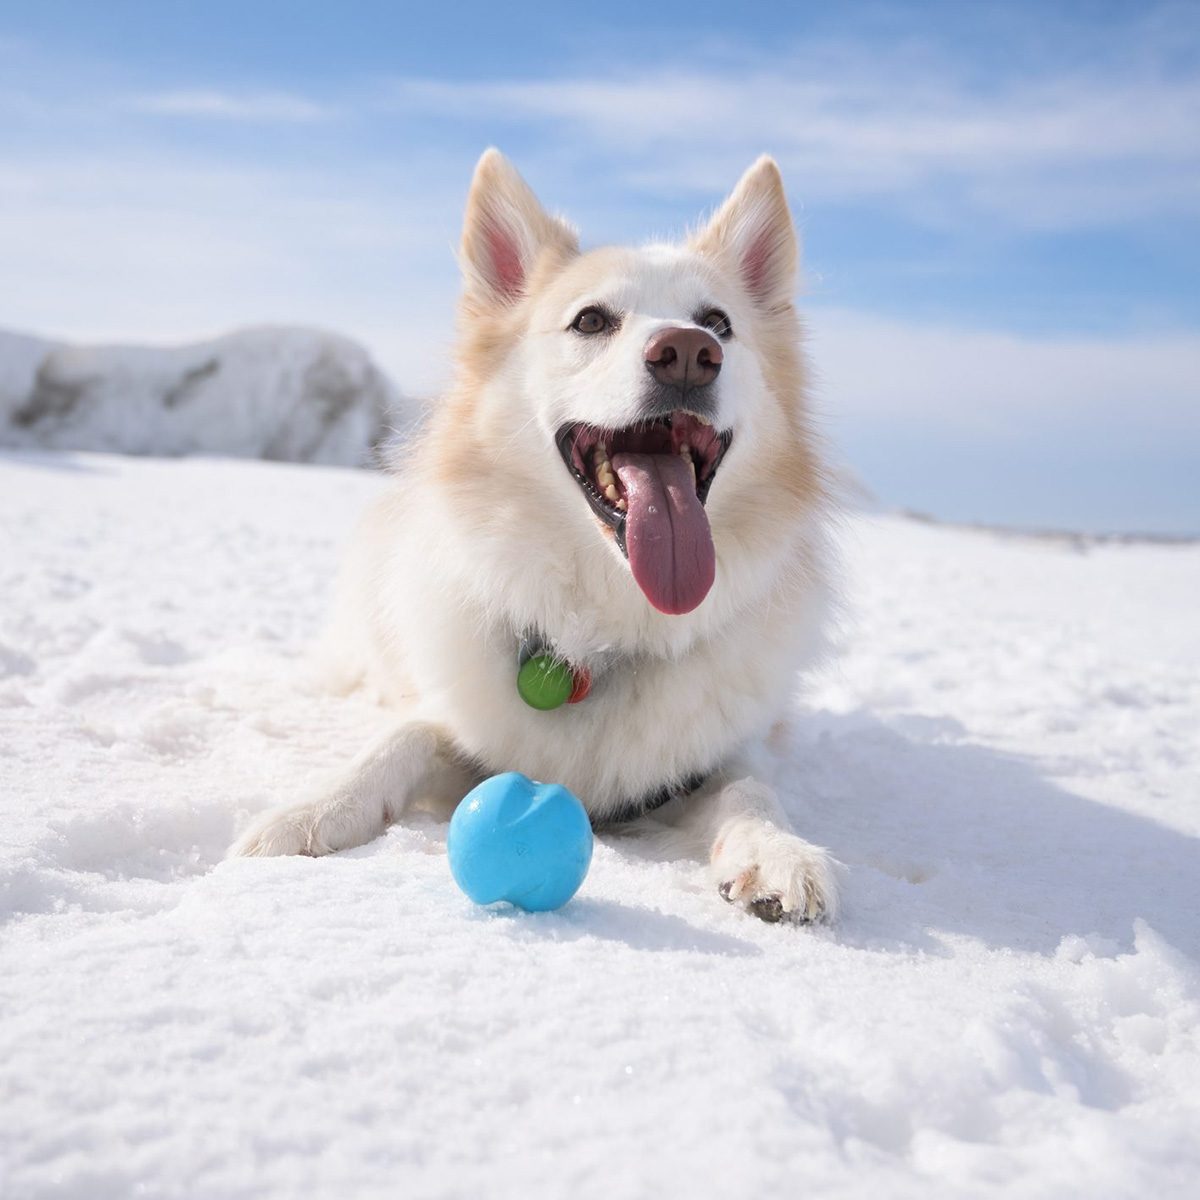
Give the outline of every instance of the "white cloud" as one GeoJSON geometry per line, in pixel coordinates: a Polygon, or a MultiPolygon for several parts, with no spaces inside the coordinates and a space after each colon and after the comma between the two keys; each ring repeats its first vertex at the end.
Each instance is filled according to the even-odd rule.
{"type": "Polygon", "coordinates": [[[319,96],[270,88],[201,86],[145,92],[111,91],[111,79],[85,74],[63,86],[46,86],[56,64],[18,74],[0,93],[0,108],[21,123],[37,121],[39,107],[72,122],[152,117],[234,124],[343,122],[366,145],[395,141],[391,118],[419,116],[425,132],[404,132],[402,146],[437,133],[461,144],[511,140],[533,145],[526,163],[544,162],[549,177],[603,175],[640,194],[717,197],[763,149],[780,158],[796,200],[858,201],[891,207],[933,226],[961,228],[1084,229],[1161,216],[1195,218],[1200,207],[1200,78],[1177,67],[1188,26],[1158,15],[1130,33],[1128,46],[1109,47],[1104,59],[1077,49],[1075,68],[1063,69],[1066,53],[1044,56],[1036,66],[1017,60],[986,82],[970,73],[970,58],[912,37],[886,49],[869,39],[844,44],[812,41],[753,56],[735,42],[691,53],[692,67],[595,68],[543,79],[347,81],[319,96]]]}
{"type": "Polygon", "coordinates": [[[163,116],[196,118],[238,122],[310,122],[327,120],[336,115],[336,109],[302,96],[280,92],[259,92],[239,93],[208,89],[181,89],[133,96],[123,103],[131,111],[163,116]]]}
{"type": "Polygon", "coordinates": [[[767,148],[780,159],[800,196],[890,198],[942,220],[949,214],[981,210],[1020,227],[1071,227],[1164,212],[1194,213],[1200,186],[1200,80],[1147,73],[1100,73],[1031,81],[1022,79],[985,91],[959,77],[953,67],[861,54],[855,57],[797,59],[790,68],[769,71],[723,68],[525,82],[454,83],[401,80],[389,95],[400,107],[467,119],[485,112],[492,121],[536,122],[566,155],[578,144],[613,157],[622,176],[644,188],[719,192],[757,152],[767,148]]]}
{"type": "Polygon", "coordinates": [[[1024,441],[1051,431],[1072,430],[1111,440],[1116,448],[1132,440],[1200,439],[1200,335],[1189,333],[1099,337],[1035,337],[883,318],[850,310],[815,310],[809,318],[819,408],[837,424],[892,426],[900,422],[1007,443],[1024,441]]]}

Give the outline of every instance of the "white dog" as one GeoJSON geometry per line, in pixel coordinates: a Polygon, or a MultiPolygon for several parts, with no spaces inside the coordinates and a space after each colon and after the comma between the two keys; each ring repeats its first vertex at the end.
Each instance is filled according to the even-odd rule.
{"type": "Polygon", "coordinates": [[[769,157],[758,160],[708,225],[685,244],[580,252],[574,230],[546,212],[506,159],[489,150],[478,163],[468,200],[461,252],[465,278],[455,382],[422,435],[402,450],[393,488],[365,521],[346,566],[331,646],[345,682],[367,684],[400,713],[394,726],[338,779],[298,805],[266,812],[236,843],[235,854],[325,854],[365,843],[419,799],[459,800],[475,780],[507,769],[566,785],[582,799],[597,826],[635,821],[682,851],[708,854],[721,897],[766,920],[831,918],[837,905],[834,872],[827,852],[793,835],[771,790],[737,770],[738,749],[762,734],[789,701],[799,668],[817,642],[826,592],[822,542],[828,501],[806,416],[805,369],[793,301],[798,248],[778,169],[769,157]],[[518,667],[532,655],[558,687],[572,702],[537,709],[517,690],[518,667]]]}

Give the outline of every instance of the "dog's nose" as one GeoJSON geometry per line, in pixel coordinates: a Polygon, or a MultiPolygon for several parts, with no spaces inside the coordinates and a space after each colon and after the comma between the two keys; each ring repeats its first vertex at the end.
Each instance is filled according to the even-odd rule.
{"type": "Polygon", "coordinates": [[[724,353],[716,338],[704,330],[696,328],[670,327],[655,333],[645,345],[644,356],[648,369],[657,381],[682,391],[702,387],[712,382],[720,371],[724,353]]]}

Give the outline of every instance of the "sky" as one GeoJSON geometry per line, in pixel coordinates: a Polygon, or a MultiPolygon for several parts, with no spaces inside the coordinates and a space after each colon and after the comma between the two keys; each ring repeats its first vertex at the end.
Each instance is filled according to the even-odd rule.
{"type": "Polygon", "coordinates": [[[478,153],[494,143],[510,156],[547,205],[579,225],[585,245],[678,235],[713,208],[761,151],[779,159],[804,245],[803,308],[814,369],[813,407],[834,459],[883,503],[952,519],[1044,528],[1200,533],[1200,3],[1103,3],[602,4],[592,5],[336,3],[0,3],[0,327],[71,339],[168,342],[204,337],[246,324],[306,322],[361,339],[405,391],[433,397],[445,379],[458,281],[454,255],[466,188],[478,153]]]}

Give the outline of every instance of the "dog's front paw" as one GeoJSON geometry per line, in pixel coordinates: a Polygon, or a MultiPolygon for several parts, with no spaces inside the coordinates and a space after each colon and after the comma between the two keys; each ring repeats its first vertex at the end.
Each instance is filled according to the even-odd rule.
{"type": "Polygon", "coordinates": [[[381,802],[369,792],[358,792],[343,785],[319,794],[315,800],[271,809],[258,817],[233,845],[227,857],[245,856],[260,857],[291,855],[321,856],[361,845],[384,831],[385,823],[381,802]]]}
{"type": "Polygon", "coordinates": [[[231,846],[227,857],[261,857],[314,854],[312,843],[313,814],[310,806],[273,808],[260,815],[231,846]]]}
{"type": "Polygon", "coordinates": [[[721,897],[769,923],[784,920],[806,923],[834,919],[838,901],[834,861],[828,852],[757,817],[737,817],[724,824],[713,846],[711,860],[721,897]]]}

